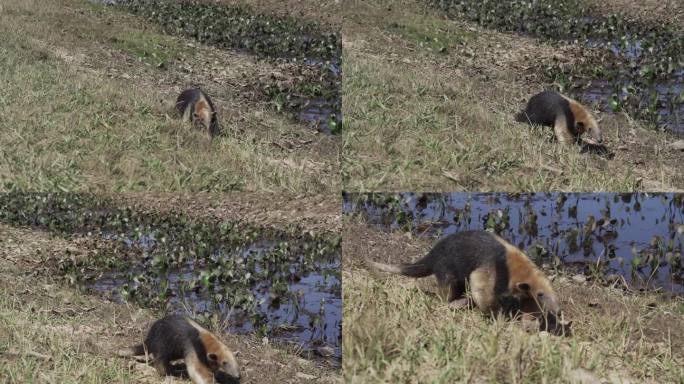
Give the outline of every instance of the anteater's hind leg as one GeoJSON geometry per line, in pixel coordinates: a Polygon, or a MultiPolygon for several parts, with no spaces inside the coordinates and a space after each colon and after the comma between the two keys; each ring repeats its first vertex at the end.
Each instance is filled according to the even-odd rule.
{"type": "Polygon", "coordinates": [[[471,294],[477,307],[484,312],[489,312],[494,311],[498,308],[498,303],[495,291],[496,281],[496,272],[494,268],[485,266],[476,269],[471,273],[469,278],[471,294]]]}
{"type": "Polygon", "coordinates": [[[166,376],[171,374],[172,372],[172,367],[169,360],[165,358],[155,358],[152,363],[155,368],[160,376],[166,376]]]}
{"type": "Polygon", "coordinates": [[[465,291],[465,282],[460,280],[452,274],[448,273],[445,274],[437,273],[436,276],[440,298],[445,301],[451,303],[458,300],[463,298],[463,294],[465,291]]]}

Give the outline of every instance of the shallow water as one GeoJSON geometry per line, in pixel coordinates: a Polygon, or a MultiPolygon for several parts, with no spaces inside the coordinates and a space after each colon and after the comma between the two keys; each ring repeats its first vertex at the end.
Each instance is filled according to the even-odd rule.
{"type": "Polygon", "coordinates": [[[334,61],[327,61],[309,58],[304,61],[305,65],[320,67],[329,72],[333,79],[339,83],[336,87],[335,97],[330,99],[325,98],[309,99],[304,99],[301,103],[303,106],[297,116],[298,120],[308,123],[320,131],[327,134],[339,133],[337,128],[342,123],[341,108],[342,104],[340,94],[340,84],[342,73],[340,62],[334,61]]]}
{"type": "Polygon", "coordinates": [[[660,129],[670,131],[677,135],[684,135],[684,124],[681,117],[684,110],[684,84],[682,77],[684,70],[684,33],[680,25],[666,23],[652,24],[619,14],[605,14],[578,0],[551,1],[547,0],[525,2],[525,7],[517,2],[509,2],[474,0],[424,0],[427,4],[440,10],[450,17],[467,19],[489,28],[575,45],[579,44],[585,48],[586,54],[579,51],[578,65],[540,64],[538,71],[546,75],[548,83],[572,91],[573,95],[584,100],[598,103],[604,111],[625,110],[632,116],[660,129]]]}
{"type": "Polygon", "coordinates": [[[589,273],[596,270],[604,276],[621,275],[633,288],[657,288],[684,294],[684,195],[663,194],[551,193],[517,194],[495,193],[462,193],[440,194],[401,193],[368,195],[344,194],[344,214],[361,214],[372,225],[384,230],[409,230],[417,235],[437,238],[447,234],[470,229],[497,228],[503,237],[527,252],[530,257],[539,261],[552,262],[556,256],[558,262],[580,272],[589,273]]]}
{"type": "Polygon", "coordinates": [[[619,41],[608,41],[596,39],[587,39],[587,46],[594,48],[606,48],[620,61],[624,63],[616,74],[614,79],[602,78],[593,79],[581,92],[582,98],[590,102],[598,103],[603,111],[611,111],[610,102],[613,94],[624,103],[628,103],[634,111],[644,110],[650,105],[655,105],[655,113],[658,117],[657,124],[679,136],[684,135],[684,102],[679,100],[684,100],[680,95],[684,95],[684,70],[680,69],[653,81],[648,80],[639,74],[639,65],[635,64],[635,68],[630,68],[629,62],[636,63],[646,55],[653,54],[653,47],[646,48],[644,43],[639,39],[628,36],[619,41]]]}
{"type": "MultiPolygon", "coordinates": [[[[229,332],[246,333],[259,332],[278,342],[296,344],[303,352],[315,355],[319,347],[328,346],[334,350],[333,359],[341,359],[341,303],[340,255],[327,255],[312,266],[297,257],[289,264],[270,265],[269,252],[276,252],[281,242],[263,239],[237,250],[218,248],[211,253],[212,262],[190,259],[180,268],[170,268],[164,271],[153,266],[151,258],[147,258],[127,271],[109,272],[87,286],[93,290],[106,295],[117,301],[123,301],[127,291],[136,293],[143,283],[153,296],[167,294],[166,311],[183,312],[188,308],[192,313],[209,315],[218,314],[229,321],[229,332]],[[229,260],[240,265],[252,265],[253,280],[248,295],[240,299],[256,307],[254,312],[243,311],[230,297],[230,284],[216,282],[202,288],[197,283],[203,281],[203,276],[229,260]]],[[[135,236],[104,234],[103,238],[113,241],[119,241],[131,248],[137,248],[146,253],[154,252],[158,242],[152,233],[135,236]]]]}
{"type": "MultiPolygon", "coordinates": [[[[330,100],[323,99],[305,100],[303,109],[299,112],[298,119],[302,121],[307,122],[316,127],[318,130],[327,134],[332,134],[333,132],[332,124],[339,125],[342,120],[335,111],[340,111],[340,107],[335,108],[332,104],[330,100]]],[[[341,104],[338,100],[333,103],[341,104]]]]}

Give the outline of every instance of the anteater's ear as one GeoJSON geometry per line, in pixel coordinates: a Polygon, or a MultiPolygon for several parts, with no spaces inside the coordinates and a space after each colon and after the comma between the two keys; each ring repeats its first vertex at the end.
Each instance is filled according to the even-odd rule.
{"type": "Polygon", "coordinates": [[[207,356],[208,360],[212,362],[216,362],[218,360],[218,356],[214,353],[208,353],[207,356]]]}
{"type": "Polygon", "coordinates": [[[516,286],[520,291],[526,292],[530,290],[531,288],[529,284],[525,282],[519,282],[521,283],[517,283],[516,286]]]}

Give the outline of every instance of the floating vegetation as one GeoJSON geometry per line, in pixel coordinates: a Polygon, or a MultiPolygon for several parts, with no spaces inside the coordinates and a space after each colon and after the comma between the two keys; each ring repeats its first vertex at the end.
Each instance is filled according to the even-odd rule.
{"type": "Polygon", "coordinates": [[[264,57],[279,57],[307,59],[318,59],[336,62],[341,56],[341,41],[339,33],[327,32],[316,25],[291,17],[284,17],[262,14],[244,6],[225,5],[199,1],[148,0],[118,0],[117,4],[136,14],[147,18],[161,25],[167,33],[185,36],[220,48],[242,50],[264,57]]]}
{"type": "Polygon", "coordinates": [[[279,111],[290,111],[294,118],[309,123],[324,133],[338,133],[341,128],[341,86],[340,82],[341,36],[340,31],[332,32],[326,31],[318,25],[291,17],[286,17],[263,14],[245,6],[218,4],[201,1],[141,0],[118,0],[117,5],[161,25],[166,33],[188,37],[219,48],[243,51],[268,59],[287,59],[301,64],[287,78],[295,80],[285,83],[274,80],[260,84],[263,93],[279,111]]]}
{"type": "Polygon", "coordinates": [[[92,239],[98,242],[97,253],[80,258],[68,251],[57,261],[57,269],[70,282],[118,300],[133,302],[165,312],[189,309],[199,316],[217,316],[228,320],[233,332],[248,332],[296,345],[313,356],[319,350],[332,351],[332,358],[340,361],[341,321],[340,237],[335,235],[318,235],[292,227],[283,231],[267,228],[260,228],[239,222],[192,218],[176,212],[166,214],[144,213],[125,207],[119,207],[100,197],[76,194],[13,194],[0,194],[0,221],[17,226],[27,226],[48,231],[57,235],[92,239]]]}
{"type": "Polygon", "coordinates": [[[342,126],[341,103],[341,70],[338,64],[327,63],[314,60],[307,60],[306,65],[299,66],[292,68],[293,72],[287,78],[279,79],[274,77],[262,82],[260,87],[265,97],[271,101],[277,111],[289,111],[292,118],[309,123],[318,130],[328,134],[340,134],[342,126]]]}
{"type": "Polygon", "coordinates": [[[682,118],[684,110],[684,32],[677,26],[665,24],[655,25],[616,14],[604,15],[580,0],[518,0],[514,1],[474,0],[426,0],[429,5],[436,7],[454,17],[463,17],[484,26],[504,31],[511,31],[551,40],[567,42],[571,41],[582,42],[586,48],[577,53],[582,56],[582,64],[569,66],[556,63],[539,64],[538,70],[545,73],[550,82],[556,83],[562,90],[569,90],[581,98],[599,103],[604,111],[624,111],[654,126],[667,128],[675,133],[684,134],[684,122],[682,118]]]}
{"type": "Polygon", "coordinates": [[[453,193],[447,194],[425,193],[387,193],[383,194],[344,194],[344,213],[348,215],[360,215],[370,224],[385,230],[406,230],[421,236],[437,237],[469,229],[490,230],[499,234],[522,249],[535,261],[564,266],[595,278],[612,282],[623,278],[634,288],[660,288],[684,294],[684,194],[553,193],[510,194],[504,193],[453,193]]]}

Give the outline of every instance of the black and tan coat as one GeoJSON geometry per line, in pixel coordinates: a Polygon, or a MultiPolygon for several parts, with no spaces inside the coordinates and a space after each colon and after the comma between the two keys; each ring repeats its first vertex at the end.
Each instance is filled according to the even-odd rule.
{"type": "Polygon", "coordinates": [[[516,115],[516,120],[520,122],[550,126],[554,128],[554,132],[557,139],[560,143],[574,143],[579,141],[581,135],[587,132],[596,143],[601,144],[603,140],[602,132],[596,119],[588,109],[576,101],[566,96],[556,92],[550,91],[545,91],[535,95],[529,100],[525,109],[516,115]]]}
{"type": "Polygon", "coordinates": [[[394,265],[368,261],[374,268],[383,271],[417,278],[435,275],[440,290],[449,302],[461,299],[468,285],[474,302],[481,311],[490,312],[499,310],[505,300],[513,297],[520,300],[521,306],[530,311],[531,303],[542,312],[556,314],[560,311],[559,300],[550,282],[539,268],[520,250],[496,235],[485,231],[466,231],[449,235],[438,241],[427,255],[414,263],[394,265]]]}
{"type": "Polygon", "coordinates": [[[239,383],[240,376],[238,364],[232,351],[216,336],[189,318],[181,315],[169,315],[153,323],[143,343],[132,348],[132,355],[137,356],[146,355],[152,358],[152,363],[160,375],[164,376],[174,373],[172,361],[183,359],[190,379],[196,384],[225,383],[239,383]]]}
{"type": "Polygon", "coordinates": [[[184,122],[188,122],[205,129],[212,138],[216,136],[220,133],[220,129],[217,112],[212,101],[207,94],[197,87],[183,91],[178,97],[175,106],[177,110],[181,115],[184,122]]]}

